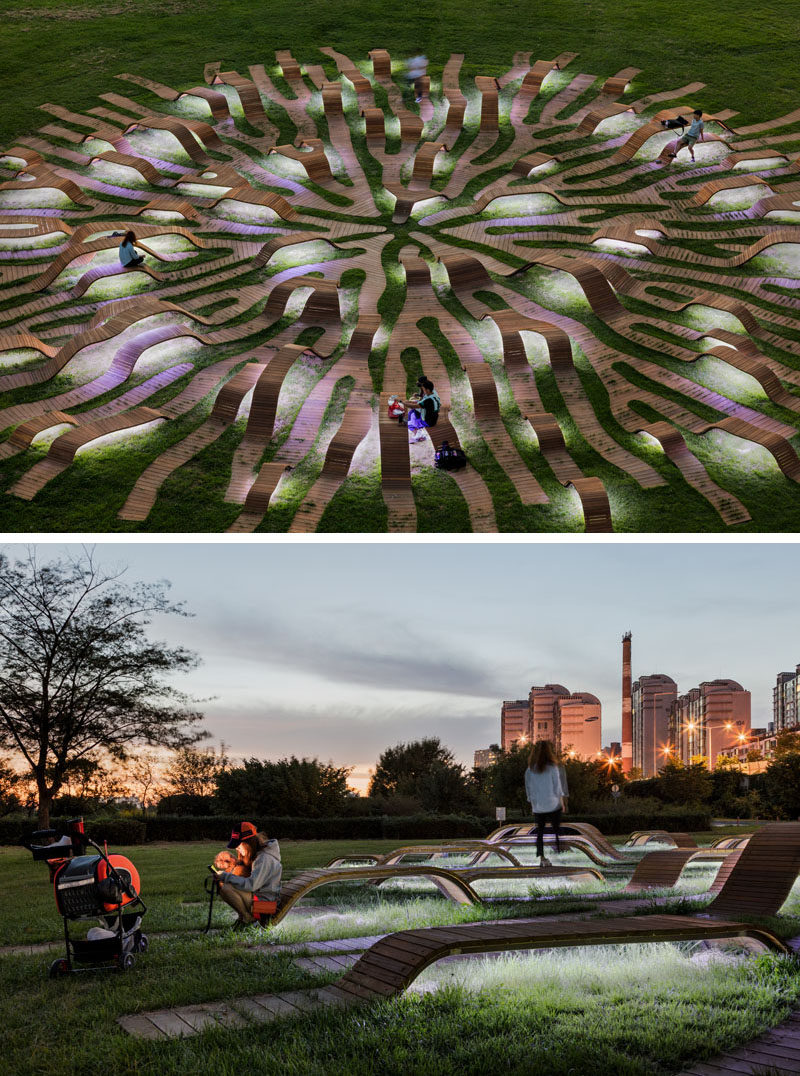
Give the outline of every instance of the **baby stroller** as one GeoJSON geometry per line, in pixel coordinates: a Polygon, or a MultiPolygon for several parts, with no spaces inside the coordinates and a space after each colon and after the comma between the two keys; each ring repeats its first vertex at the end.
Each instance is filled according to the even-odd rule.
{"type": "Polygon", "coordinates": [[[146,907],[139,894],[140,880],[135,865],[124,856],[109,853],[85,835],[82,818],[69,821],[69,834],[59,837],[55,830],[36,831],[26,845],[35,860],[48,862],[57,908],[64,922],[65,956],[51,962],[49,974],[52,979],[64,976],[78,970],[96,970],[104,968],[126,971],[134,965],[136,952],[145,952],[149,941],[140,929],[146,907]],[[73,938],[70,933],[70,922],[85,922],[93,920],[100,924],[89,929],[85,939],[73,938]],[[87,847],[93,848],[96,854],[85,854],[87,847]]]}

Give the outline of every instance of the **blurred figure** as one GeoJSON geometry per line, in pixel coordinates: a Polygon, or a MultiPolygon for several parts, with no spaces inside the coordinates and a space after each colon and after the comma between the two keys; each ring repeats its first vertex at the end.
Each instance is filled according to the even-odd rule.
{"type": "Polygon", "coordinates": [[[415,99],[418,104],[422,100],[423,86],[422,81],[426,74],[428,62],[427,58],[421,51],[406,62],[406,78],[409,85],[413,87],[415,94],[415,99]]]}

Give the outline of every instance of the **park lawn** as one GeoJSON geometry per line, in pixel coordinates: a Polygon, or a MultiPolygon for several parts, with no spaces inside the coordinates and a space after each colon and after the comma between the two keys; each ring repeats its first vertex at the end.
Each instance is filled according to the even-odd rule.
{"type": "MultiPolygon", "coordinates": [[[[332,889],[322,890],[320,915],[287,917],[288,930],[200,933],[204,913],[200,880],[218,842],[148,845],[125,849],[142,873],[151,946],[131,972],[78,975],[50,982],[45,973],[53,952],[0,955],[0,1047],[9,1072],[15,1075],[88,1072],[113,1057],[116,1072],[168,1074],[192,1071],[282,1073],[486,1073],[502,1062],[507,1071],[558,1076],[589,1071],[581,1065],[591,1056],[593,1074],[671,1074],[695,1059],[742,1042],[782,1019],[800,998],[800,966],[792,959],[777,957],[708,959],[689,946],[656,946],[578,950],[440,967],[424,973],[428,983],[441,986],[434,994],[413,994],[345,1013],[324,1010],[245,1031],[214,1028],[188,1040],[156,1043],[129,1038],[114,1021],[121,1015],[173,1006],[311,988],[335,980],[335,974],[316,975],[296,967],[293,954],[273,952],[269,943],[373,933],[413,926],[546,914],[589,907],[579,896],[544,902],[498,902],[484,908],[462,908],[423,891],[381,893],[369,887],[335,887],[338,918],[329,911],[332,889]]],[[[57,937],[60,925],[44,865],[33,863],[21,849],[3,848],[0,881],[3,931],[17,942],[57,937]]],[[[386,850],[397,841],[284,842],[283,856],[287,871],[320,864],[338,854],[386,850]]],[[[779,932],[788,937],[800,931],[800,893],[795,891],[787,904],[779,932]]],[[[678,898],[664,911],[679,912],[688,906],[678,898]]]]}
{"type": "Polygon", "coordinates": [[[386,47],[398,61],[423,48],[431,61],[431,71],[439,72],[452,51],[466,53],[464,76],[503,73],[518,49],[533,50],[532,60],[551,58],[567,50],[580,54],[577,69],[607,76],[631,64],[643,70],[636,80],[637,95],[700,81],[708,85],[697,97],[704,109],[737,108],[744,123],[793,111],[798,100],[796,45],[800,29],[800,12],[794,0],[773,0],[766,18],[747,0],[728,0],[723,20],[712,0],[631,0],[622,6],[614,0],[539,0],[522,4],[504,0],[465,6],[457,0],[443,0],[413,5],[387,5],[378,0],[308,0],[300,6],[292,0],[272,0],[267,10],[244,0],[120,0],[110,5],[102,0],[7,0],[0,25],[0,58],[7,88],[0,117],[0,145],[10,146],[14,139],[49,121],[37,108],[49,101],[77,111],[97,104],[97,94],[113,91],[135,98],[151,96],[132,84],[115,83],[114,74],[128,71],[183,89],[201,84],[203,64],[214,59],[246,76],[249,64],[273,64],[275,49],[290,48],[299,61],[334,65],[315,51],[320,46],[334,46],[360,61],[375,47],[386,47]]]}

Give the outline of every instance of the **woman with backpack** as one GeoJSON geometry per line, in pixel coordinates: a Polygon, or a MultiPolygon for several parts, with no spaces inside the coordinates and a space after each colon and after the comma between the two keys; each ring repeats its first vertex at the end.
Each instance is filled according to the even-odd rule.
{"type": "Polygon", "coordinates": [[[555,835],[556,851],[561,853],[559,827],[568,794],[566,778],[563,767],[559,765],[553,742],[546,740],[539,740],[534,743],[530,751],[528,768],[525,773],[525,789],[537,827],[536,835],[537,851],[540,867],[551,866],[550,862],[544,855],[544,830],[547,823],[551,824],[555,835]]]}

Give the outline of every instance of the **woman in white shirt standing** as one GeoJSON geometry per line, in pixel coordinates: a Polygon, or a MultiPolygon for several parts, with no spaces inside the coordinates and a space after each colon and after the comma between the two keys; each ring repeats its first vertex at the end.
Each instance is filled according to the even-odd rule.
{"type": "Polygon", "coordinates": [[[556,850],[560,853],[559,827],[568,794],[566,779],[563,767],[559,765],[554,746],[550,740],[538,740],[531,748],[528,767],[525,774],[526,796],[530,803],[537,827],[537,852],[540,867],[551,866],[551,862],[544,857],[544,831],[546,824],[550,823],[555,834],[556,850]]]}

